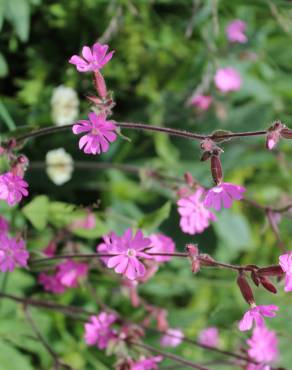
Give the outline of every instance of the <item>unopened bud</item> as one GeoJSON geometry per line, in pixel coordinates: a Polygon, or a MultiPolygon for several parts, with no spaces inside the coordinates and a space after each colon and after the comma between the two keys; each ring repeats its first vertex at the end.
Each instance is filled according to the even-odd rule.
{"type": "Polygon", "coordinates": [[[197,273],[200,269],[200,265],[199,250],[196,244],[189,244],[185,246],[189,257],[191,261],[192,267],[192,271],[193,273],[197,273]]]}
{"type": "Polygon", "coordinates": [[[254,271],[251,272],[251,277],[253,281],[256,286],[259,286],[260,282],[260,280],[256,272],[254,271]]]}
{"type": "Polygon", "coordinates": [[[184,177],[185,180],[188,185],[191,186],[194,184],[194,180],[192,174],[189,172],[185,172],[184,177]]]}
{"type": "Polygon", "coordinates": [[[211,173],[214,181],[216,185],[220,184],[222,182],[223,178],[222,166],[221,163],[219,155],[212,155],[211,158],[211,173]]]}
{"type": "Polygon", "coordinates": [[[105,99],[107,95],[107,90],[106,86],[105,81],[102,75],[99,71],[100,70],[96,70],[94,73],[94,83],[97,91],[99,95],[102,99],[105,99]]]}
{"type": "Polygon", "coordinates": [[[282,276],[284,273],[280,265],[272,265],[274,266],[270,266],[263,268],[258,269],[257,273],[258,273],[259,276],[282,276]]]}
{"type": "Polygon", "coordinates": [[[292,130],[286,127],[284,128],[280,131],[281,136],[284,138],[288,139],[292,139],[292,130]]]}
{"type": "Polygon", "coordinates": [[[244,274],[242,273],[240,273],[237,280],[237,283],[239,287],[243,297],[248,304],[250,305],[255,304],[255,302],[252,290],[244,274]]]}
{"type": "Polygon", "coordinates": [[[205,151],[201,157],[200,159],[201,161],[205,161],[209,159],[211,157],[211,153],[206,151],[205,151]]]}
{"type": "Polygon", "coordinates": [[[267,277],[262,277],[264,276],[260,277],[260,281],[264,288],[274,294],[278,293],[276,288],[272,283],[267,277]]]}

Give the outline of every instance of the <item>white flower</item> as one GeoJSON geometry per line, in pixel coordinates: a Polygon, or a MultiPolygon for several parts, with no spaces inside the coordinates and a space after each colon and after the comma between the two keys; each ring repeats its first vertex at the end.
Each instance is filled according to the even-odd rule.
{"type": "Polygon", "coordinates": [[[77,94],[75,90],[70,87],[66,87],[61,85],[54,89],[53,94],[51,99],[52,115],[53,120],[56,125],[60,126],[72,123],[77,118],[79,111],[78,106],[79,108],[79,102],[77,94]]]}
{"type": "Polygon", "coordinates": [[[55,150],[48,151],[46,155],[46,166],[47,166],[46,170],[47,174],[52,181],[57,185],[61,185],[70,180],[73,170],[73,160],[70,154],[65,151],[63,147],[55,150]]]}

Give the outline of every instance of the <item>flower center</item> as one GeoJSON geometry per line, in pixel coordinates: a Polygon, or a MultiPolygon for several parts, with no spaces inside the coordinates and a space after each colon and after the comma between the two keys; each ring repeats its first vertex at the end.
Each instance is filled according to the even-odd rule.
{"type": "Polygon", "coordinates": [[[94,136],[95,135],[101,134],[100,133],[99,129],[95,128],[93,128],[91,132],[94,136]]]}
{"type": "Polygon", "coordinates": [[[136,255],[136,251],[135,250],[130,248],[130,249],[127,250],[127,255],[130,257],[135,257],[136,255]]]}

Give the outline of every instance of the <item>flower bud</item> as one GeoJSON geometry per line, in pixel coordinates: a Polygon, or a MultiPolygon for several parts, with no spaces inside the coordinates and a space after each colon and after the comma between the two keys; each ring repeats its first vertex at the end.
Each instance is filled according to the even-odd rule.
{"type": "Polygon", "coordinates": [[[259,276],[282,276],[284,273],[280,265],[272,265],[274,266],[270,266],[263,268],[258,269],[257,273],[258,273],[259,276]]]}
{"type": "Polygon", "coordinates": [[[188,185],[191,186],[194,184],[194,180],[192,174],[189,172],[185,172],[184,177],[185,180],[188,185]]]}
{"type": "Polygon", "coordinates": [[[107,90],[106,86],[105,81],[102,75],[99,71],[100,70],[96,70],[94,73],[94,84],[99,95],[102,99],[105,99],[107,95],[107,90]]]}
{"type": "Polygon", "coordinates": [[[211,156],[211,173],[214,181],[216,185],[220,184],[221,183],[223,179],[223,175],[221,163],[220,158],[218,154],[211,156]]]}
{"type": "Polygon", "coordinates": [[[200,259],[201,265],[209,267],[207,266],[216,266],[216,262],[210,255],[206,254],[200,254],[200,259]]]}
{"type": "Polygon", "coordinates": [[[260,281],[264,288],[274,294],[278,293],[276,288],[267,277],[262,277],[264,276],[260,277],[260,281]]]}
{"type": "Polygon", "coordinates": [[[253,281],[256,286],[259,286],[260,282],[260,280],[256,272],[254,271],[251,272],[251,277],[253,281]]]}
{"type": "Polygon", "coordinates": [[[240,273],[237,280],[237,283],[239,287],[243,297],[248,304],[250,305],[255,304],[255,302],[252,290],[244,274],[242,273],[240,273]]]}
{"type": "Polygon", "coordinates": [[[192,271],[193,273],[197,273],[200,269],[200,265],[199,250],[196,244],[187,244],[186,247],[187,252],[192,264],[192,271]]]}
{"type": "Polygon", "coordinates": [[[280,131],[281,136],[284,138],[288,139],[292,139],[292,130],[286,127],[284,128],[280,131]]]}
{"type": "Polygon", "coordinates": [[[208,152],[205,151],[201,157],[200,159],[201,161],[205,161],[209,159],[211,155],[211,154],[212,153],[208,152]]]}

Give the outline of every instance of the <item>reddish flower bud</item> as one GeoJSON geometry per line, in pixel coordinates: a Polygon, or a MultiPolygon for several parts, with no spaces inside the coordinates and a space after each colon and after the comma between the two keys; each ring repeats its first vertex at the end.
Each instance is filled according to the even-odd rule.
{"type": "Polygon", "coordinates": [[[99,95],[102,99],[105,99],[107,95],[107,90],[106,86],[105,81],[102,75],[99,71],[100,70],[96,70],[94,73],[94,83],[97,91],[99,95]]]}
{"type": "Polygon", "coordinates": [[[274,266],[270,266],[263,268],[258,269],[257,273],[258,273],[259,276],[282,276],[284,273],[280,265],[272,265],[274,266]]]}
{"type": "Polygon", "coordinates": [[[211,155],[211,153],[206,151],[205,151],[201,157],[200,159],[201,161],[205,161],[209,159],[211,155]]]}
{"type": "Polygon", "coordinates": [[[167,311],[163,309],[159,309],[157,313],[156,319],[157,321],[157,329],[163,332],[168,330],[169,326],[167,318],[168,313],[167,311]]]}
{"type": "Polygon", "coordinates": [[[186,247],[187,252],[192,264],[192,271],[193,273],[197,273],[200,269],[200,265],[199,250],[197,246],[198,245],[191,244],[187,244],[186,247]]]}
{"type": "Polygon", "coordinates": [[[212,155],[211,158],[211,173],[214,181],[216,185],[218,185],[222,182],[223,178],[223,175],[221,163],[219,155],[212,155]]]}
{"type": "Polygon", "coordinates": [[[255,304],[255,302],[252,290],[244,274],[242,273],[240,273],[237,280],[237,283],[239,287],[243,297],[248,304],[250,305],[255,304]]]}
{"type": "Polygon", "coordinates": [[[185,180],[188,185],[191,186],[194,184],[194,180],[192,174],[189,172],[185,172],[184,177],[185,180]]]}
{"type": "Polygon", "coordinates": [[[267,277],[262,277],[264,276],[260,277],[260,281],[264,288],[274,294],[278,293],[276,288],[272,283],[267,277]]]}
{"type": "Polygon", "coordinates": [[[292,130],[286,127],[284,128],[280,131],[281,136],[284,138],[288,139],[292,139],[292,130]]]}
{"type": "Polygon", "coordinates": [[[260,280],[256,272],[254,271],[251,272],[251,277],[253,281],[256,286],[259,286],[260,282],[260,280]]]}

